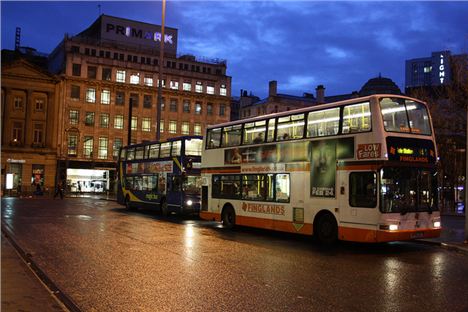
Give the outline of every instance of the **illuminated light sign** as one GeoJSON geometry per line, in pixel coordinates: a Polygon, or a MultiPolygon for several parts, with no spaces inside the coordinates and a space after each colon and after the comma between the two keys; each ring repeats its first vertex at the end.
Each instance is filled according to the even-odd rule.
{"type": "Polygon", "coordinates": [[[380,158],[381,156],[381,143],[372,143],[370,144],[358,144],[357,154],[357,158],[360,159],[371,159],[380,158]]]}
{"type": "MultiPolygon", "coordinates": [[[[106,26],[106,32],[113,32],[117,34],[123,35],[127,37],[132,37],[156,41],[156,42],[161,41],[162,34],[159,32],[155,32],[138,29],[131,27],[124,27],[124,26],[107,23],[106,26]]],[[[166,43],[173,44],[173,36],[165,34],[164,37],[164,42],[166,43]]]]}
{"type": "Polygon", "coordinates": [[[285,215],[285,207],[282,205],[259,204],[251,203],[247,203],[243,202],[242,207],[242,208],[245,212],[260,213],[264,214],[281,215],[285,215]]]}
{"type": "Polygon", "coordinates": [[[6,189],[9,190],[13,189],[13,174],[11,173],[7,173],[6,176],[6,189]]]}
{"type": "Polygon", "coordinates": [[[440,54],[439,69],[439,79],[441,84],[443,84],[444,83],[445,75],[444,55],[440,54]]]}
{"type": "Polygon", "coordinates": [[[436,159],[435,155],[436,155],[433,142],[427,140],[398,138],[392,137],[387,137],[388,159],[394,161],[406,162],[415,163],[435,163],[436,159]]]}
{"type": "Polygon", "coordinates": [[[412,155],[415,152],[412,149],[408,148],[398,148],[397,152],[400,154],[412,155]]]}

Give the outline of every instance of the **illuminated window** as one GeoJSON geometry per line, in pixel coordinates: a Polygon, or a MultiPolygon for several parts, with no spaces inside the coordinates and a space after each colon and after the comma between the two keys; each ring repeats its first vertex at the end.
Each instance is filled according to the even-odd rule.
{"type": "Polygon", "coordinates": [[[71,125],[77,125],[79,121],[79,111],[77,110],[70,110],[69,113],[69,121],[71,125]]]}
{"type": "Polygon", "coordinates": [[[71,155],[76,156],[77,154],[77,146],[78,138],[76,134],[69,134],[68,137],[68,155],[71,155]]]}
{"type": "Polygon", "coordinates": [[[214,86],[212,85],[208,85],[207,88],[207,94],[214,94],[214,86]]]}
{"type": "Polygon", "coordinates": [[[139,73],[134,73],[130,75],[130,84],[139,84],[140,80],[140,78],[139,73]]]}
{"type": "Polygon", "coordinates": [[[175,121],[170,121],[169,124],[169,133],[175,134],[176,132],[177,134],[177,122],[175,121]]]}
{"type": "Polygon", "coordinates": [[[302,138],[304,129],[304,114],[296,114],[298,115],[287,116],[278,118],[277,130],[277,134],[276,139],[279,140],[286,140],[302,138]]]}
{"type": "Polygon", "coordinates": [[[102,113],[100,116],[100,127],[103,128],[108,128],[109,126],[109,114],[105,113],[102,113]]]}
{"type": "Polygon", "coordinates": [[[183,85],[183,90],[186,91],[191,91],[191,82],[184,82],[183,85]]]}
{"type": "Polygon", "coordinates": [[[88,88],[86,91],[86,102],[91,103],[95,103],[96,99],[96,90],[93,88],[88,88]]]}
{"type": "Polygon", "coordinates": [[[144,81],[144,85],[149,86],[153,86],[153,80],[152,76],[145,75],[144,81]]]}
{"type": "Polygon", "coordinates": [[[221,96],[225,96],[227,95],[227,91],[226,86],[225,84],[222,84],[220,88],[220,94],[221,96]]]}
{"type": "Polygon", "coordinates": [[[105,90],[105,89],[101,91],[101,104],[104,104],[109,105],[110,103],[110,99],[111,93],[110,95],[110,90],[105,90]]]}
{"type": "Polygon", "coordinates": [[[371,130],[371,116],[370,109],[368,101],[367,103],[362,103],[350,105],[345,106],[343,112],[343,126],[342,133],[353,133],[367,131],[371,130]]]}
{"type": "Polygon", "coordinates": [[[98,154],[98,158],[101,159],[107,159],[108,151],[108,138],[106,137],[100,137],[99,139],[98,154]]]}
{"type": "Polygon", "coordinates": [[[118,82],[125,83],[126,73],[124,70],[117,70],[116,73],[116,82],[118,82]]]}
{"type": "Polygon", "coordinates": [[[195,92],[200,93],[204,92],[203,91],[203,87],[202,82],[198,81],[197,80],[195,87],[195,92]]]}
{"type": "Polygon", "coordinates": [[[131,130],[137,130],[138,128],[137,129],[138,123],[138,117],[132,117],[131,122],[131,130]]]}
{"type": "Polygon", "coordinates": [[[183,112],[188,113],[190,112],[190,100],[185,100],[187,99],[183,100],[183,112]]]}
{"type": "Polygon", "coordinates": [[[307,137],[312,137],[334,135],[338,134],[339,127],[340,113],[340,108],[335,108],[313,112],[310,112],[308,116],[307,127],[307,137]]]}
{"type": "Polygon", "coordinates": [[[202,131],[201,124],[199,123],[195,123],[194,126],[194,135],[201,135],[202,131]]]}
{"type": "Polygon", "coordinates": [[[142,131],[149,132],[151,131],[151,118],[145,117],[143,117],[142,120],[142,131]]]}
{"type": "MultiPolygon", "coordinates": [[[[165,79],[162,79],[162,82],[161,87],[164,88],[165,88],[166,84],[165,83],[165,79]]],[[[160,84],[160,81],[158,78],[158,88],[160,84]]]]}
{"type": "Polygon", "coordinates": [[[94,122],[95,114],[94,112],[86,112],[85,119],[85,125],[88,126],[94,126],[94,122]]]}
{"type": "Polygon", "coordinates": [[[115,115],[114,118],[114,128],[117,129],[123,129],[124,119],[123,115],[115,115]]]}
{"type": "Polygon", "coordinates": [[[200,102],[196,102],[195,105],[195,114],[196,114],[200,115],[202,112],[202,104],[200,102]]]}
{"type": "Polygon", "coordinates": [[[177,81],[171,80],[170,83],[170,89],[173,89],[178,90],[179,88],[179,82],[177,81]]]}
{"type": "Polygon", "coordinates": [[[164,131],[164,120],[161,119],[160,122],[160,133],[163,133],[164,131]]]}
{"type": "Polygon", "coordinates": [[[189,133],[190,126],[189,122],[182,122],[181,129],[181,134],[186,135],[190,134],[189,133]]]}
{"type": "Polygon", "coordinates": [[[86,136],[84,137],[83,146],[83,156],[86,158],[92,158],[93,156],[93,137],[91,136],[86,136]]]}
{"type": "Polygon", "coordinates": [[[114,160],[118,158],[119,149],[122,147],[123,143],[123,142],[122,138],[114,138],[113,147],[113,158],[114,160]]]}

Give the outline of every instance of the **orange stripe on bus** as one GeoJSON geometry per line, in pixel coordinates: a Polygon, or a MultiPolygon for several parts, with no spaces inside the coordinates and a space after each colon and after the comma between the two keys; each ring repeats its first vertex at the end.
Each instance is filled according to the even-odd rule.
{"type": "Polygon", "coordinates": [[[339,232],[338,236],[340,240],[344,240],[358,242],[381,242],[400,241],[411,240],[417,238],[430,238],[439,237],[441,230],[439,229],[421,229],[415,230],[395,231],[388,231],[365,229],[361,229],[345,227],[339,227],[339,232]]]}
{"type": "Polygon", "coordinates": [[[236,167],[237,168],[232,168],[214,169],[202,169],[202,173],[206,174],[209,173],[213,174],[220,173],[240,173],[240,168],[236,167]]]}
{"type": "Polygon", "coordinates": [[[337,166],[337,170],[370,170],[375,171],[382,167],[379,165],[371,165],[365,164],[367,165],[353,165],[337,166]]]}

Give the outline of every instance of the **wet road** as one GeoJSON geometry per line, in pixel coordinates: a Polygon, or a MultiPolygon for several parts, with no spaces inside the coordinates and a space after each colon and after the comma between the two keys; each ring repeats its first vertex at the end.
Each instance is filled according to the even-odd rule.
{"type": "Polygon", "coordinates": [[[87,199],[50,200],[46,199],[2,199],[2,222],[23,250],[31,254],[33,260],[62,291],[83,311],[336,311],[468,311],[468,255],[419,243],[397,243],[374,245],[342,243],[331,249],[322,249],[311,238],[244,228],[232,231],[221,228],[217,223],[177,217],[164,218],[149,210],[129,212],[115,202],[87,199]]]}

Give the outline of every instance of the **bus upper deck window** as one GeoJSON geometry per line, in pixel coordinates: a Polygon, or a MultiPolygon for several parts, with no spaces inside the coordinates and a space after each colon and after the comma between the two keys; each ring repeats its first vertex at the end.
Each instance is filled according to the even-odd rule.
{"type": "Polygon", "coordinates": [[[216,129],[212,129],[208,130],[208,132],[207,137],[208,135],[207,144],[207,148],[211,149],[212,148],[216,148],[220,147],[221,137],[221,128],[214,128],[216,129]]]}

